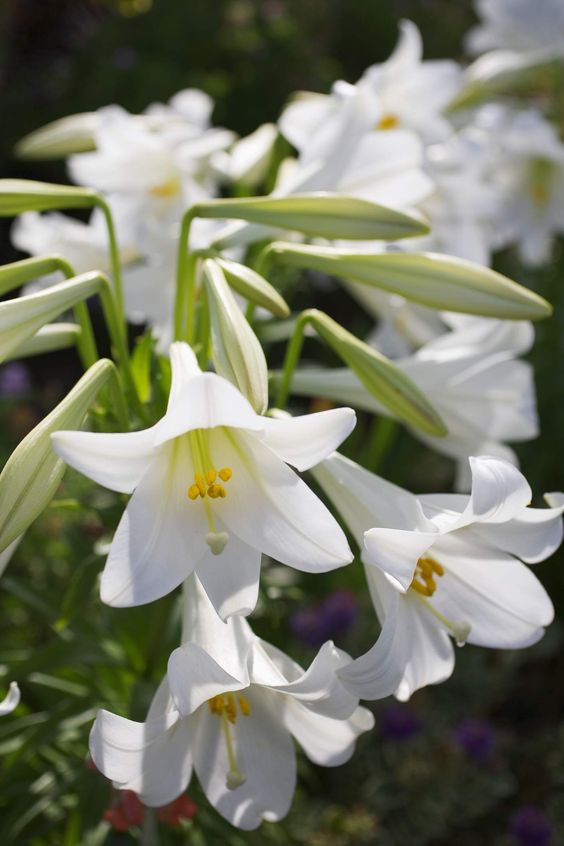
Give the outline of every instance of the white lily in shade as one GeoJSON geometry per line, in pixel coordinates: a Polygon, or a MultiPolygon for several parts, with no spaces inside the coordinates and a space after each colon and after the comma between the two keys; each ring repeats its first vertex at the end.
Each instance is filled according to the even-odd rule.
{"type": "MultiPolygon", "coordinates": [[[[515,359],[517,355],[529,349],[534,339],[531,323],[448,317],[456,328],[427,343],[412,355],[396,360],[395,364],[418,385],[445,422],[449,433],[444,437],[434,437],[413,429],[413,435],[438,451],[457,461],[457,489],[468,490],[470,483],[467,459],[473,453],[496,455],[517,464],[517,456],[506,442],[523,441],[536,437],[538,430],[535,393],[532,368],[528,363],[515,359]]],[[[347,368],[323,369],[316,368],[297,371],[292,379],[292,391],[297,394],[323,397],[379,414],[389,414],[347,368]]]]}
{"type": "Polygon", "coordinates": [[[95,765],[121,789],[134,790],[145,804],[156,807],[172,801],[187,788],[194,770],[210,803],[232,824],[247,831],[258,827],[262,820],[275,821],[287,815],[296,784],[296,754],[292,738],[296,739],[312,762],[322,766],[335,766],[346,762],[352,755],[357,737],[374,726],[372,714],[358,705],[358,698],[347,691],[337,678],[335,671],[350,661],[350,657],[327,641],[306,672],[277,648],[256,637],[245,619],[233,616],[226,624],[220,621],[195,578],[186,592],[187,600],[183,645],[170,656],[167,677],[157,692],[144,723],[137,723],[103,710],[98,714],[90,738],[90,749],[95,765]]]}
{"type": "Polygon", "coordinates": [[[373,605],[383,626],[382,635],[374,647],[338,674],[362,699],[381,694],[382,676],[397,682],[396,697],[406,699],[421,686],[446,680],[454,669],[454,651],[450,636],[460,645],[466,642],[485,647],[511,649],[527,647],[539,640],[553,617],[553,606],[544,588],[526,565],[544,560],[558,548],[562,539],[562,501],[551,499],[558,507],[542,509],[530,508],[531,490],[522,474],[508,462],[490,457],[469,458],[473,485],[470,495],[435,494],[416,496],[386,481],[336,453],[315,468],[314,475],[341,514],[360,546],[373,605]]]}
{"type": "Polygon", "coordinates": [[[542,51],[548,55],[562,55],[564,51],[564,7],[561,0],[539,0],[533,3],[528,0],[476,0],[476,10],[481,19],[481,23],[470,30],[466,38],[467,49],[474,54],[496,49],[527,53],[534,51],[542,51]]]}
{"type": "Polygon", "coordinates": [[[355,413],[347,408],[287,419],[272,419],[257,415],[243,395],[225,379],[213,373],[202,373],[189,346],[179,341],[171,346],[172,383],[167,412],[154,427],[135,433],[102,434],[86,432],[56,432],[52,437],[54,449],[71,466],[108,488],[133,495],[117,529],[102,576],[101,595],[104,602],[117,606],[141,605],[169,593],[195,569],[218,612],[224,617],[234,613],[250,613],[256,602],[262,552],[305,572],[322,572],[345,565],[353,559],[344,534],[331,514],[288,464],[304,471],[320,461],[348,436],[355,424],[355,413]]]}
{"type": "Polygon", "coordinates": [[[0,716],[4,716],[13,712],[18,705],[21,697],[20,690],[16,682],[10,682],[8,693],[0,703],[0,716]]]}

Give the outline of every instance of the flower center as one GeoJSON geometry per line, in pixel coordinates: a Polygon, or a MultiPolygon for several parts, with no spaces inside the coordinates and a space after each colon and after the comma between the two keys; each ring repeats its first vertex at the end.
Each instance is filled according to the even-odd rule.
{"type": "Polygon", "coordinates": [[[396,128],[399,124],[399,119],[394,115],[389,113],[383,115],[379,121],[376,127],[377,130],[388,130],[396,128]]]}
{"type": "Polygon", "coordinates": [[[437,588],[437,584],[435,580],[435,576],[442,577],[445,571],[443,566],[430,556],[424,556],[419,559],[417,563],[414,577],[411,583],[410,587],[422,596],[431,597],[435,592],[437,588]]]}
{"type": "Polygon", "coordinates": [[[235,725],[238,717],[238,709],[243,717],[248,717],[251,712],[250,704],[245,696],[239,694],[236,699],[234,694],[228,693],[214,696],[208,702],[210,712],[219,716],[226,746],[229,763],[229,769],[226,775],[226,785],[228,789],[233,790],[243,785],[246,781],[246,776],[238,767],[235,755],[231,726],[235,725]]]}
{"type": "Polygon", "coordinates": [[[152,196],[158,199],[166,199],[171,198],[180,193],[180,183],[178,179],[171,179],[161,184],[153,187],[148,191],[152,196]]]}
{"type": "Polygon", "coordinates": [[[471,625],[467,621],[458,622],[452,621],[435,608],[428,598],[433,596],[437,588],[435,577],[442,577],[445,572],[444,567],[432,557],[427,555],[420,558],[417,563],[414,576],[409,589],[413,589],[416,599],[441,623],[451,632],[458,646],[464,646],[471,631],[471,625]]]}
{"type": "Polygon", "coordinates": [[[227,483],[232,477],[232,469],[226,466],[216,471],[212,458],[206,431],[197,429],[188,433],[194,468],[194,482],[187,488],[187,497],[192,501],[203,499],[210,532],[206,536],[206,542],[215,556],[221,554],[229,539],[228,533],[224,531],[218,533],[210,500],[224,499],[228,494],[223,483],[227,483]]]}

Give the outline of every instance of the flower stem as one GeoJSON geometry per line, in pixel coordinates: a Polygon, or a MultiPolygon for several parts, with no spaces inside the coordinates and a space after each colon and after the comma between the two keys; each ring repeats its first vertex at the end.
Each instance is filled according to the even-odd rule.
{"type": "Polygon", "coordinates": [[[125,324],[123,290],[121,274],[121,265],[118,245],[113,217],[109,206],[105,200],[99,196],[96,202],[97,206],[102,210],[105,218],[107,227],[110,253],[110,258],[116,301],[123,324],[125,328],[125,324]]]}
{"type": "Polygon", "coordinates": [[[189,343],[193,342],[195,322],[195,279],[196,259],[194,255],[189,253],[189,242],[190,228],[193,220],[197,215],[197,207],[192,207],[183,215],[178,245],[175,306],[174,307],[174,340],[185,340],[189,343]]]}
{"type": "Polygon", "coordinates": [[[287,346],[283,366],[282,374],[275,400],[275,407],[282,408],[286,405],[290,392],[292,377],[300,357],[303,344],[303,336],[305,328],[310,318],[310,311],[305,311],[300,314],[296,320],[293,332],[287,346]]]}

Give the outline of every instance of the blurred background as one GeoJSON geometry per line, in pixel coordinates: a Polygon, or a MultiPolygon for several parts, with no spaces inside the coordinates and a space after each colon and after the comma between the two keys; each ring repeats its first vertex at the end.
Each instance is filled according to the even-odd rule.
{"type": "MultiPolygon", "coordinates": [[[[0,5],[0,175],[66,182],[64,163],[17,163],[11,152],[17,139],[53,119],[116,102],[134,113],[187,87],[200,87],[217,101],[212,122],[244,134],[277,117],[291,93],[300,89],[326,92],[337,77],[354,82],[368,65],[386,59],[396,43],[398,19],[411,18],[422,31],[426,58],[463,58],[463,35],[476,20],[469,0],[166,0],[4,0],[0,5]]],[[[499,653],[467,647],[459,652],[455,676],[446,684],[417,693],[409,704],[377,703],[377,727],[349,765],[329,772],[301,762],[301,785],[286,822],[243,836],[218,821],[193,783],[189,791],[199,808],[193,821],[164,833],[162,843],[225,843],[414,846],[512,846],[556,846],[564,842],[564,658],[562,653],[564,594],[563,560],[556,557],[536,568],[554,600],[559,618],[540,645],[523,653],[499,653]]],[[[134,843],[136,835],[97,826],[113,797],[106,781],[85,767],[88,729],[97,703],[113,706],[140,719],[176,635],[171,598],[124,615],[101,607],[94,588],[101,561],[91,547],[121,507],[117,500],[82,485],[73,474],[59,501],[81,499],[82,510],[55,504],[39,519],[2,582],[0,666],[18,660],[29,712],[17,726],[0,724],[0,758],[7,766],[0,783],[0,834],[4,843],[59,844],[134,843]]],[[[307,577],[290,586],[270,578],[268,612],[258,616],[256,629],[306,663],[326,636],[356,655],[374,640],[373,618],[364,594],[361,567],[354,574],[336,573],[320,581],[307,577]]],[[[498,257],[496,267],[547,297],[556,306],[554,319],[537,327],[537,343],[529,358],[535,367],[542,439],[518,446],[524,472],[537,495],[563,488],[564,410],[562,379],[564,311],[564,249],[557,242],[552,264],[535,272],[520,265],[511,250],[498,257]]],[[[67,354],[43,356],[25,367],[0,368],[1,453],[4,459],[22,437],[57,402],[80,369],[67,354]]],[[[416,490],[441,490],[452,483],[452,467],[397,427],[377,468],[387,478],[416,490]]],[[[330,289],[322,305],[331,314],[345,309],[358,329],[369,324],[341,292],[330,289]]],[[[8,240],[10,221],[0,220],[0,264],[19,257],[8,240]]],[[[350,449],[357,452],[368,436],[370,422],[362,419],[350,449]]]]}

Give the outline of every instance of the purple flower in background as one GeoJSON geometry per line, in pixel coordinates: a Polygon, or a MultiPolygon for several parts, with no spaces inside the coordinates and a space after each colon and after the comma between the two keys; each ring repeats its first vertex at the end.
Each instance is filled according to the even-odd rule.
{"type": "Polygon", "coordinates": [[[400,703],[395,703],[384,709],[380,716],[380,731],[382,736],[386,739],[400,741],[408,740],[419,733],[422,726],[422,722],[418,713],[408,706],[400,703]]]}
{"type": "Polygon", "coordinates": [[[551,842],[552,826],[547,816],[540,808],[533,806],[524,806],[515,812],[510,819],[509,828],[509,832],[520,846],[548,846],[551,842]]]}
{"type": "Polygon", "coordinates": [[[28,369],[25,365],[19,362],[11,362],[0,368],[0,396],[5,398],[16,397],[27,392],[31,386],[31,381],[28,369]]]}
{"type": "Polygon", "coordinates": [[[333,639],[343,635],[352,627],[358,612],[358,604],[352,592],[347,590],[336,590],[314,605],[295,612],[290,619],[290,627],[294,636],[299,640],[312,646],[317,647],[329,639],[333,639]]]}
{"type": "Polygon", "coordinates": [[[484,763],[491,755],[494,749],[496,742],[496,733],[492,724],[488,721],[477,718],[466,718],[460,722],[454,731],[454,736],[456,741],[470,759],[477,763],[484,763]]]}

